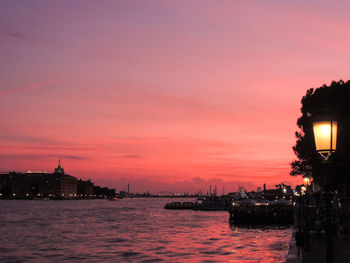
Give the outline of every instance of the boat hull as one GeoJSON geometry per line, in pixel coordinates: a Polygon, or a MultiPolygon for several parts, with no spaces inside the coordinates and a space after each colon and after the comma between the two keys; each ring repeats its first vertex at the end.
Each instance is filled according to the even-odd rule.
{"type": "Polygon", "coordinates": [[[230,219],[230,224],[241,225],[293,225],[293,206],[289,205],[290,206],[262,206],[240,207],[232,207],[229,209],[230,219]]]}

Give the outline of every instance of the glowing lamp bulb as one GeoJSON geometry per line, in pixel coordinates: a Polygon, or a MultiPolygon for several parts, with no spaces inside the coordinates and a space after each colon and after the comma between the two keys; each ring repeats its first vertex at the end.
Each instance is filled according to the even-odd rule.
{"type": "Polygon", "coordinates": [[[316,121],[314,122],[313,123],[313,128],[316,150],[316,151],[320,153],[323,158],[327,160],[329,158],[330,154],[336,150],[337,136],[337,121],[316,121]]]}
{"type": "Polygon", "coordinates": [[[310,185],[310,178],[306,177],[303,178],[304,185],[310,185]]]}

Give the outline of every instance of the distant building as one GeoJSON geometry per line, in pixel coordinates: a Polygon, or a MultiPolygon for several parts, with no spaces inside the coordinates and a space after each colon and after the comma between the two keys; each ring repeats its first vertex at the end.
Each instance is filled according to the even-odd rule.
{"type": "Polygon", "coordinates": [[[58,167],[54,169],[53,177],[58,183],[55,188],[55,197],[66,199],[76,198],[77,196],[77,178],[70,175],[64,173],[64,169],[61,167],[60,160],[59,161],[58,167]]]}
{"type": "Polygon", "coordinates": [[[84,198],[90,199],[94,198],[94,185],[90,180],[86,181],[84,181],[80,179],[80,180],[77,181],[77,197],[86,199],[84,198]]]}
{"type": "Polygon", "coordinates": [[[45,197],[57,199],[70,199],[77,198],[77,178],[64,173],[64,169],[62,168],[59,160],[58,166],[52,174],[41,171],[27,171],[23,173],[12,172],[0,174],[0,193],[1,197],[24,198],[38,198],[45,197]]]}

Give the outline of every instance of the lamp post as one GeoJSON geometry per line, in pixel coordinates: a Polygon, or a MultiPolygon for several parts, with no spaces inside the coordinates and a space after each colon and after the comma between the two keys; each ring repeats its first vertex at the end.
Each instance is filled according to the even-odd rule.
{"type": "Polygon", "coordinates": [[[338,123],[332,114],[328,111],[329,112],[323,112],[316,115],[312,118],[314,138],[315,141],[316,151],[321,155],[322,159],[323,168],[325,172],[324,177],[325,198],[326,212],[326,263],[333,263],[332,231],[331,218],[331,200],[332,198],[330,190],[330,184],[327,171],[326,171],[329,164],[331,164],[331,155],[336,151],[337,143],[337,137],[338,123]]]}

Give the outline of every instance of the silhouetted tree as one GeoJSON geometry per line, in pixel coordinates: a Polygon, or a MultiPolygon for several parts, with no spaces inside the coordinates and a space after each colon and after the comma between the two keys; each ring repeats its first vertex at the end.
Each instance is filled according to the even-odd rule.
{"type": "Polygon", "coordinates": [[[298,175],[311,177],[321,186],[324,181],[324,176],[321,167],[321,157],[315,151],[315,147],[312,128],[311,116],[316,113],[321,109],[331,109],[338,117],[338,141],[336,153],[332,155],[332,168],[331,172],[332,184],[335,188],[340,189],[342,184],[349,181],[350,171],[350,145],[349,141],[350,133],[349,125],[350,115],[350,81],[346,82],[341,80],[338,82],[333,81],[330,86],[324,85],[320,88],[307,90],[306,94],[302,99],[301,116],[297,119],[297,124],[300,130],[296,132],[297,141],[293,149],[298,159],[291,163],[292,170],[290,174],[294,176],[298,175]]]}

